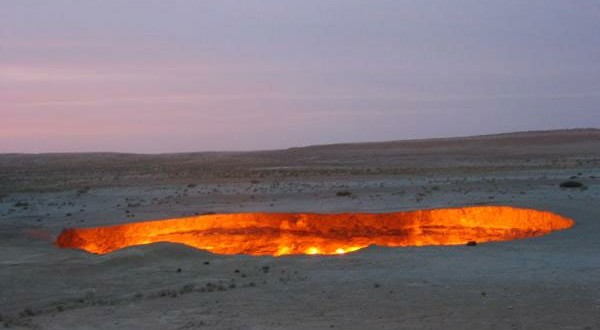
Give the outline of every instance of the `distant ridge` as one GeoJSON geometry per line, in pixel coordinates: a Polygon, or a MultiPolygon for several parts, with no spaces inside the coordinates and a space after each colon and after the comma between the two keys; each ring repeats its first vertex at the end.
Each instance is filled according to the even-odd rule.
{"type": "Polygon", "coordinates": [[[189,156],[193,155],[214,156],[259,153],[284,152],[288,151],[293,152],[303,150],[332,149],[341,148],[360,148],[377,146],[384,147],[388,147],[393,145],[402,146],[421,146],[435,144],[454,144],[458,142],[477,141],[484,141],[508,139],[522,139],[527,140],[554,137],[554,139],[550,139],[546,142],[555,143],[560,143],[562,139],[567,139],[563,142],[568,142],[574,139],[579,139],[585,136],[600,136],[600,129],[596,128],[575,128],[571,129],[543,130],[522,131],[466,136],[445,137],[413,139],[378,141],[354,142],[347,142],[320,144],[293,147],[282,149],[273,149],[242,151],[203,151],[163,153],[134,153],[105,151],[95,152],[62,152],[40,153],[0,153],[0,157],[47,156],[59,157],[62,156],[68,157],[79,156],[90,156],[95,157],[102,156],[116,158],[136,156],[141,157],[174,156],[189,156]]]}
{"type": "Polygon", "coordinates": [[[513,138],[532,137],[563,136],[600,135],[600,129],[596,128],[575,128],[571,129],[541,130],[522,131],[488,134],[475,135],[429,138],[407,139],[399,140],[377,141],[355,142],[343,142],[337,143],[319,144],[288,148],[286,150],[318,148],[340,147],[356,145],[368,145],[391,144],[405,144],[427,142],[458,141],[471,140],[485,140],[490,139],[513,138]]]}

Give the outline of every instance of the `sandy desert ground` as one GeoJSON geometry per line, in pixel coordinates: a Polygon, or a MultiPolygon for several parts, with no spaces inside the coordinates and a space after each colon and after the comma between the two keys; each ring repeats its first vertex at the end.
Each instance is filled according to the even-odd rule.
{"type": "Polygon", "coordinates": [[[600,130],[584,129],[504,134],[478,137],[317,146],[274,151],[151,155],[97,154],[0,155],[0,324],[15,329],[347,329],[600,329],[600,130]],[[574,228],[531,239],[463,246],[393,248],[373,247],[340,256],[271,256],[217,255],[175,244],[163,243],[133,247],[102,256],[56,247],[53,240],[66,227],[86,227],[183,216],[211,212],[386,212],[467,205],[510,205],[551,211],[576,220],[574,228]],[[584,188],[561,189],[558,184],[569,179],[583,182],[584,188]],[[350,196],[336,196],[337,191],[350,191],[350,196]]]}

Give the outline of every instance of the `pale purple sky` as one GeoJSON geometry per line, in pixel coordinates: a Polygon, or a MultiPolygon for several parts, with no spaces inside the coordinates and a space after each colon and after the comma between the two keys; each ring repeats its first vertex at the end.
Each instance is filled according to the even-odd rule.
{"type": "Polygon", "coordinates": [[[110,0],[84,1],[73,0],[1,0],[0,5],[0,152],[122,151],[127,152],[164,152],[267,149],[325,143],[387,140],[481,134],[525,130],[584,127],[600,127],[600,1],[566,0],[410,0],[260,0],[216,1],[110,0]]]}

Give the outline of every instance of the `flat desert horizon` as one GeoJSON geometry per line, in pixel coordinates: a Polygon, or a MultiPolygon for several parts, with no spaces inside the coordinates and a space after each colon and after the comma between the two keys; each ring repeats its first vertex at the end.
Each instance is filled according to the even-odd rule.
{"type": "Polygon", "coordinates": [[[5,327],[20,329],[180,329],[203,328],[228,329],[365,329],[442,329],[595,329],[600,327],[600,211],[600,129],[571,129],[453,138],[325,145],[269,151],[156,154],[81,153],[63,154],[0,154],[0,316],[5,327]],[[132,230],[122,238],[130,242],[102,254],[86,252],[92,246],[109,246],[121,233],[100,235],[83,245],[84,235],[59,244],[56,239],[67,230],[141,223],[148,220],[186,218],[205,223],[214,222],[215,229],[181,229],[173,234],[145,234],[143,229],[132,230]],[[542,223],[531,216],[536,209],[575,223],[548,231],[534,229],[522,231],[515,225],[485,225],[497,221],[513,221],[524,216],[511,213],[513,209],[530,210],[524,223],[542,223]],[[457,210],[463,226],[470,216],[481,223],[450,243],[458,229],[426,221],[458,221],[451,214],[428,218],[428,210],[399,220],[383,220],[386,215],[430,209],[457,210]],[[341,215],[340,220],[323,220],[324,225],[336,223],[336,230],[311,227],[319,217],[326,219],[327,215],[341,215]],[[361,214],[372,214],[376,222],[389,221],[385,229],[361,222],[361,214]],[[391,231],[394,221],[421,224],[417,234],[415,227],[391,231]],[[416,240],[387,243],[410,233],[416,233],[416,240]],[[233,228],[224,228],[228,214],[243,214],[232,220],[233,228]],[[287,229],[269,214],[283,214],[287,229]],[[435,227],[451,245],[441,245],[435,227]],[[195,238],[202,249],[192,248],[189,237],[195,238]],[[492,232],[502,237],[488,242],[492,232]],[[248,227],[234,229],[238,223],[248,227]]]}

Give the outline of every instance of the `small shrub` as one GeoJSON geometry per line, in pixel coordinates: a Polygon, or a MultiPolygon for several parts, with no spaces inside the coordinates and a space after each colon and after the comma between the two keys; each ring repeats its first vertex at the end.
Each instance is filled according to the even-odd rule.
{"type": "Polygon", "coordinates": [[[194,290],[195,286],[195,285],[190,283],[185,285],[180,289],[180,294],[184,294],[192,292],[194,290]]]}
{"type": "Polygon", "coordinates": [[[14,207],[18,207],[27,208],[29,205],[29,203],[24,201],[20,201],[16,203],[15,202],[14,207]]]}
{"type": "Polygon", "coordinates": [[[582,182],[572,180],[568,180],[561,183],[560,182],[560,187],[563,188],[581,188],[584,186],[582,182]]]}
{"type": "Polygon", "coordinates": [[[84,187],[82,188],[81,188],[76,191],[76,195],[79,196],[80,196],[89,192],[92,189],[89,187],[84,187]]]}

